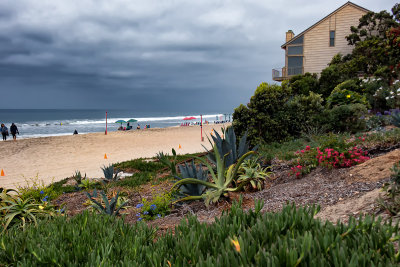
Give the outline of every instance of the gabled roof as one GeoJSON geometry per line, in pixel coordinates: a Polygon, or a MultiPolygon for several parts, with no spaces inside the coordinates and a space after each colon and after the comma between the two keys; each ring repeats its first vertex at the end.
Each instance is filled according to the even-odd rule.
{"type": "Polygon", "coordinates": [[[349,1],[348,2],[338,8],[332,12],[328,15],[323,18],[316,23],[311,26],[299,34],[297,35],[289,41],[285,43],[280,47],[283,48],[284,48],[289,44],[295,40],[299,37],[303,35],[321,23],[326,19],[336,13],[343,9],[345,7],[350,5],[367,13],[368,12],[370,12],[371,11],[367,9],[360,6],[349,1]]]}

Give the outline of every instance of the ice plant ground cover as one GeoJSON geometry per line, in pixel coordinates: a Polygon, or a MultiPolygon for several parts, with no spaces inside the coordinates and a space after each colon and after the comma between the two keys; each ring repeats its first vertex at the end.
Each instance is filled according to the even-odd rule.
{"type": "Polygon", "coordinates": [[[313,217],[320,209],[316,206],[296,208],[295,204],[285,206],[281,211],[272,213],[262,213],[263,203],[256,200],[254,209],[243,211],[240,200],[233,203],[232,207],[213,223],[201,223],[194,215],[183,219],[175,229],[157,237],[155,229],[141,222],[130,225],[115,217],[86,212],[70,218],[58,217],[52,220],[39,221],[37,228],[32,225],[23,232],[15,228],[0,237],[0,262],[6,265],[25,266],[53,265],[58,266],[113,266],[117,265],[126,266],[329,266],[337,265],[344,266],[399,266],[399,257],[397,251],[399,235],[399,228],[388,222],[383,222],[370,217],[353,218],[347,224],[323,222],[313,217]]]}

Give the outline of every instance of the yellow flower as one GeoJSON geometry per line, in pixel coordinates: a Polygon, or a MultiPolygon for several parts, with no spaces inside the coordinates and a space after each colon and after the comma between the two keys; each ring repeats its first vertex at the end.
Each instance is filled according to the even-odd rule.
{"type": "Polygon", "coordinates": [[[235,236],[235,239],[231,239],[231,242],[233,246],[234,246],[236,251],[240,253],[240,248],[241,250],[239,242],[235,236]]]}
{"type": "Polygon", "coordinates": [[[44,208],[44,207],[40,205],[39,208],[39,209],[43,210],[44,208]]]}
{"type": "Polygon", "coordinates": [[[345,97],[349,98],[351,97],[351,96],[350,94],[345,97]]]}

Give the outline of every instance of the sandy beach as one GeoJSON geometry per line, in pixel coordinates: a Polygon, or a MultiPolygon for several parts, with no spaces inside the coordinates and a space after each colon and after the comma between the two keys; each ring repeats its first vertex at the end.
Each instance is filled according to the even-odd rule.
{"type": "MultiPolygon", "coordinates": [[[[0,142],[0,169],[4,170],[6,176],[0,176],[0,187],[15,188],[19,184],[25,184],[25,180],[37,176],[46,183],[69,177],[77,170],[91,178],[102,177],[101,166],[142,157],[153,157],[160,151],[171,154],[171,149],[175,148],[178,154],[200,152],[204,151],[202,144],[209,148],[210,144],[205,136],[205,142],[201,142],[200,133],[200,126],[190,126],[188,127],[175,127],[121,132],[97,133],[78,135],[37,138],[0,142]],[[103,158],[107,153],[107,159],[103,158]]],[[[210,134],[213,128],[220,130],[222,125],[203,125],[203,135],[210,134]]]]}

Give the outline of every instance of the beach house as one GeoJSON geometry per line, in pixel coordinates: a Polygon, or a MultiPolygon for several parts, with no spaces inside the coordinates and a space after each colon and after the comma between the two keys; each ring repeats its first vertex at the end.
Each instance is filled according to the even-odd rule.
{"type": "Polygon", "coordinates": [[[274,81],[282,81],[288,79],[294,75],[303,74],[307,72],[320,74],[323,69],[327,67],[333,56],[339,53],[346,55],[352,52],[353,47],[349,45],[345,37],[351,33],[350,26],[358,26],[360,17],[370,11],[351,2],[347,2],[331,13],[296,36],[292,30],[286,31],[286,41],[281,47],[285,52],[285,67],[274,69],[272,71],[272,77],[274,81]]]}

